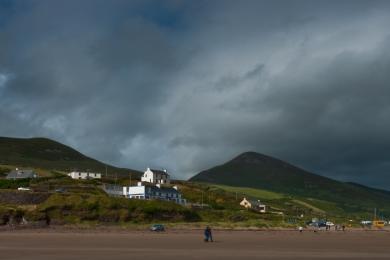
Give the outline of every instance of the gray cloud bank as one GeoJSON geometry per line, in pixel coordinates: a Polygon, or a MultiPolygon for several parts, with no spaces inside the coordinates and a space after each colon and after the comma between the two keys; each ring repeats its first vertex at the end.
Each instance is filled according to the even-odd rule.
{"type": "Polygon", "coordinates": [[[143,169],[148,166],[168,168],[178,178],[187,178],[203,169],[221,163],[242,152],[251,150],[275,156],[317,173],[341,180],[352,181],[383,188],[390,189],[390,31],[390,3],[385,1],[194,1],[84,1],[0,1],[0,135],[21,137],[46,136],[68,144],[93,157],[119,166],[143,169]]]}

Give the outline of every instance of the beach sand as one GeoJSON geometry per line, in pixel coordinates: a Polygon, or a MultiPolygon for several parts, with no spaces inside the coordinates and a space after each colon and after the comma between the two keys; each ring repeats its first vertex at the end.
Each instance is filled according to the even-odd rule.
{"type": "Polygon", "coordinates": [[[390,232],[372,231],[318,232],[306,231],[302,233],[295,231],[214,231],[215,242],[209,243],[203,242],[203,230],[180,230],[157,233],[137,231],[108,232],[102,231],[97,232],[91,231],[72,231],[66,232],[42,230],[28,230],[6,231],[0,232],[0,260],[17,259],[41,260],[46,259],[92,259],[96,260],[105,259],[111,260],[118,259],[251,259],[368,259],[390,259],[390,232]]]}

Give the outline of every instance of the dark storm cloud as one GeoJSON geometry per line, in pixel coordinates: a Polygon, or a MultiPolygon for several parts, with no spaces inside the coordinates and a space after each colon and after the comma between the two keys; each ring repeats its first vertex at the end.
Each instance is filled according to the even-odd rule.
{"type": "Polygon", "coordinates": [[[142,169],[148,166],[169,168],[178,178],[186,178],[203,169],[223,162],[241,152],[252,150],[276,156],[318,173],[343,180],[355,181],[390,189],[390,160],[386,153],[390,147],[390,124],[388,118],[390,114],[390,30],[390,9],[388,1],[244,1],[185,2],[181,1],[5,1],[0,6],[0,134],[11,136],[45,136],[57,139],[101,160],[121,166],[142,169]]]}

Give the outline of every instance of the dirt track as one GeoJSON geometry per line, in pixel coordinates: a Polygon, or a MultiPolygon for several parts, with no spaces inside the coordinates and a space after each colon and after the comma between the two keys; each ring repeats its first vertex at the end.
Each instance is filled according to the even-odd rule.
{"type": "Polygon", "coordinates": [[[295,231],[214,231],[215,243],[206,243],[202,241],[202,231],[173,231],[159,234],[139,231],[129,232],[75,232],[20,231],[0,233],[0,259],[27,259],[31,260],[40,259],[92,259],[96,260],[105,259],[194,259],[251,259],[255,258],[262,259],[390,259],[390,232],[367,232],[361,231],[345,232],[305,232],[301,234],[295,231]]]}

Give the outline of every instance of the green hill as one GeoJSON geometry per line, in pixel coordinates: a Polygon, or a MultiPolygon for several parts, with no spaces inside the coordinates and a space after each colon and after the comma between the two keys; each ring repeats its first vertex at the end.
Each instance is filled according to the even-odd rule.
{"type": "Polygon", "coordinates": [[[31,138],[27,139],[17,138],[0,137],[0,165],[12,165],[20,167],[35,167],[49,170],[66,171],[66,172],[74,170],[86,171],[86,170],[105,173],[107,165],[107,174],[112,176],[116,174],[119,176],[128,176],[130,172],[135,177],[139,177],[141,173],[139,171],[111,166],[86,156],[72,148],[55,141],[45,138],[31,138]]]}
{"type": "Polygon", "coordinates": [[[311,198],[333,202],[345,209],[351,211],[370,211],[374,207],[380,208],[385,211],[390,213],[390,193],[356,184],[342,182],[311,173],[281,160],[257,153],[253,152],[246,152],[226,163],[201,172],[190,179],[192,181],[226,185],[230,186],[254,188],[266,190],[304,198],[311,198]]]}

